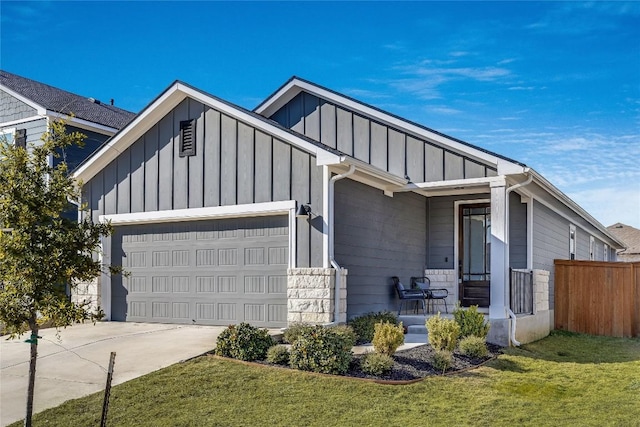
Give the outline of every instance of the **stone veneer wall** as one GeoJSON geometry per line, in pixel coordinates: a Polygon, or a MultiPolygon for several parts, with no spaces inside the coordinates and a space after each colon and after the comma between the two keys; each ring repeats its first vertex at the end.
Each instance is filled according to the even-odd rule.
{"type": "MultiPolygon", "coordinates": [[[[333,322],[335,279],[335,270],[331,268],[297,268],[288,270],[288,288],[287,292],[288,302],[288,323],[300,322],[320,324],[333,322]]],[[[346,323],[347,295],[347,269],[341,269],[340,304],[337,322],[346,323]]]]}
{"type": "Polygon", "coordinates": [[[550,272],[545,270],[533,269],[533,283],[534,305],[533,310],[534,314],[540,311],[549,311],[549,280],[550,272]]]}
{"type": "MultiPolygon", "coordinates": [[[[430,286],[433,288],[442,288],[447,289],[448,293],[446,300],[449,313],[452,312],[458,299],[458,287],[456,281],[456,272],[452,269],[425,269],[425,276],[430,279],[430,286]]],[[[437,309],[443,310],[442,304],[436,301],[437,309]]]]}
{"type": "Polygon", "coordinates": [[[78,284],[75,288],[71,290],[71,302],[82,304],[81,303],[89,302],[90,303],[88,308],[92,311],[95,311],[100,305],[100,293],[99,278],[95,278],[95,279],[89,282],[82,282],[78,284]]]}

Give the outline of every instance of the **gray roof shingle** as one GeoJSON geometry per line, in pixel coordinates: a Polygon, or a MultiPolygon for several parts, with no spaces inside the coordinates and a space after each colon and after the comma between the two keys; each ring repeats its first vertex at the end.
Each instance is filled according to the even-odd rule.
{"type": "Polygon", "coordinates": [[[4,71],[0,69],[0,84],[41,106],[48,110],[63,114],[72,114],[77,118],[112,128],[120,129],[136,116],[136,114],[120,108],[84,97],[26,78],[4,71]]]}
{"type": "Polygon", "coordinates": [[[627,249],[620,251],[619,254],[640,254],[640,229],[635,228],[631,226],[620,223],[617,223],[606,228],[609,231],[626,245],[627,249]]]}

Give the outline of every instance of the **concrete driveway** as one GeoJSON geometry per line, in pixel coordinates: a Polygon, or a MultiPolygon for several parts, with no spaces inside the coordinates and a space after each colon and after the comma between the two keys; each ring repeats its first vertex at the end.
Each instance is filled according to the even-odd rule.
{"type": "MultiPolygon", "coordinates": [[[[214,348],[216,338],[224,327],[114,322],[100,322],[95,325],[89,324],[75,325],[62,330],[58,340],[55,329],[45,329],[40,332],[35,388],[34,412],[57,406],[67,400],[77,398],[104,390],[110,353],[116,351],[113,379],[113,386],[173,364],[199,355],[214,348]]],[[[24,341],[29,336],[23,335],[20,339],[12,340],[0,339],[0,427],[24,418],[28,377],[29,347],[24,341]]]]}

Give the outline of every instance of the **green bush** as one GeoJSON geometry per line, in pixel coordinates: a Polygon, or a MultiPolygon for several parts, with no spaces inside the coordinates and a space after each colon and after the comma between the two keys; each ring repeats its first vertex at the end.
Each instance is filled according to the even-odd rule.
{"type": "Polygon", "coordinates": [[[335,333],[345,339],[345,345],[348,345],[350,349],[356,344],[357,340],[357,336],[355,332],[351,326],[345,325],[336,325],[329,328],[335,333]]]}
{"type": "Polygon", "coordinates": [[[365,373],[377,376],[383,375],[389,372],[392,368],[394,361],[392,357],[386,354],[379,353],[373,352],[369,352],[364,354],[361,359],[360,364],[361,370],[365,373]]]}
{"type": "Polygon", "coordinates": [[[344,335],[330,328],[325,328],[321,326],[314,326],[309,330],[305,330],[292,345],[290,352],[290,366],[293,368],[308,371],[335,374],[342,374],[347,371],[352,358],[351,346],[351,341],[344,335]]]}
{"type": "Polygon", "coordinates": [[[471,305],[468,309],[464,309],[458,304],[453,312],[454,318],[460,327],[460,337],[462,338],[470,336],[476,336],[486,338],[488,334],[490,327],[489,323],[485,321],[485,318],[483,314],[478,312],[478,305],[471,305]]]}
{"type": "Polygon", "coordinates": [[[398,325],[397,316],[393,313],[387,311],[375,313],[371,312],[355,318],[350,321],[349,324],[353,329],[357,336],[357,344],[362,344],[372,342],[375,330],[374,325],[380,322],[387,322],[398,325]]]}
{"type": "Polygon", "coordinates": [[[446,350],[451,352],[455,349],[460,332],[460,328],[455,320],[442,318],[439,313],[437,315],[430,318],[426,321],[426,327],[428,331],[428,340],[431,345],[436,351],[441,350],[446,350]]]}
{"type": "Polygon", "coordinates": [[[283,345],[274,345],[268,349],[267,353],[266,360],[270,363],[281,365],[289,365],[289,351],[287,347],[283,345]]]}
{"type": "Polygon", "coordinates": [[[402,323],[397,325],[387,322],[382,322],[374,324],[374,335],[372,343],[375,350],[378,353],[392,356],[400,345],[404,344],[404,331],[402,323]]]}
{"type": "Polygon", "coordinates": [[[283,335],[284,341],[287,343],[292,344],[304,333],[313,330],[314,326],[309,324],[300,322],[296,322],[291,324],[284,332],[283,335]]]}
{"type": "Polygon", "coordinates": [[[215,354],[221,356],[233,358],[246,361],[261,360],[265,358],[268,350],[274,344],[273,340],[266,329],[260,329],[252,326],[247,323],[242,323],[238,325],[230,325],[218,336],[216,344],[215,354]]]}
{"type": "Polygon", "coordinates": [[[443,373],[452,366],[452,352],[445,350],[436,350],[436,352],[432,355],[431,360],[433,367],[439,370],[443,373]]]}
{"type": "Polygon", "coordinates": [[[458,345],[461,354],[477,358],[482,358],[488,356],[488,351],[485,339],[481,337],[471,335],[461,339],[458,345]]]}

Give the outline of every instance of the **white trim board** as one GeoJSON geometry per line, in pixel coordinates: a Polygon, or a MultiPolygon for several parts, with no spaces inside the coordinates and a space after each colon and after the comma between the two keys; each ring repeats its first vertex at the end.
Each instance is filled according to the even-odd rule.
{"type": "MultiPolygon", "coordinates": [[[[454,251],[454,260],[453,258],[455,274],[455,283],[458,288],[460,283],[459,270],[458,266],[459,264],[459,232],[460,234],[459,225],[459,209],[460,205],[474,204],[483,203],[491,203],[491,199],[471,199],[467,200],[458,200],[454,201],[454,237],[453,241],[454,251]]],[[[460,299],[460,295],[458,295],[458,302],[460,299]]]]}
{"type": "Polygon", "coordinates": [[[289,214],[292,210],[295,211],[296,204],[295,200],[290,200],[286,201],[212,207],[170,210],[121,214],[99,215],[99,222],[105,222],[110,221],[112,225],[148,224],[159,223],[185,221],[193,221],[210,219],[278,215],[282,215],[289,214]]]}

